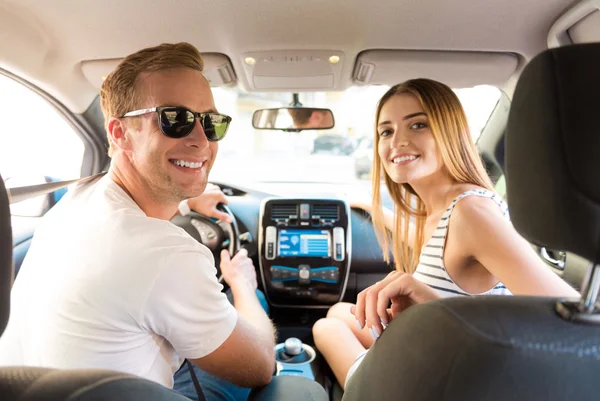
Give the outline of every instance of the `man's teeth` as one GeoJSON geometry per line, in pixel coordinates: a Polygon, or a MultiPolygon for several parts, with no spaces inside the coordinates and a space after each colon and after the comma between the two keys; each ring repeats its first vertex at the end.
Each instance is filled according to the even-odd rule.
{"type": "Polygon", "coordinates": [[[176,165],[181,167],[185,167],[195,169],[202,167],[203,163],[199,162],[190,162],[182,160],[181,160],[172,161],[172,163],[176,165]]]}
{"type": "Polygon", "coordinates": [[[411,155],[409,156],[405,156],[397,157],[393,159],[393,163],[400,163],[402,162],[415,160],[417,157],[418,156],[411,155]]]}

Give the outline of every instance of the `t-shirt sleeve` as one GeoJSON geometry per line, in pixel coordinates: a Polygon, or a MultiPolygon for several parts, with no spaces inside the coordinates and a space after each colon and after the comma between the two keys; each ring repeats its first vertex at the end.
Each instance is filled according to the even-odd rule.
{"type": "Polygon", "coordinates": [[[213,257],[207,250],[199,249],[202,244],[186,245],[171,248],[165,256],[161,258],[161,265],[157,277],[145,303],[142,318],[148,329],[168,340],[180,356],[191,359],[203,357],[213,352],[231,335],[237,322],[237,312],[222,291],[223,287],[217,280],[213,257]]]}

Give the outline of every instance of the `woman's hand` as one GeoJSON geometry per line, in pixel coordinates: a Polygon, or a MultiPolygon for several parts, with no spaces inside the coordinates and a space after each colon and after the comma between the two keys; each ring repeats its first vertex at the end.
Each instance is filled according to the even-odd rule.
{"type": "Polygon", "coordinates": [[[400,313],[412,305],[434,300],[441,298],[436,291],[425,284],[415,279],[412,275],[394,271],[383,280],[362,291],[358,296],[356,305],[352,308],[352,312],[355,316],[361,328],[367,326],[374,339],[378,338],[389,323],[393,319],[400,313]],[[391,301],[391,308],[387,308],[391,301]]]}

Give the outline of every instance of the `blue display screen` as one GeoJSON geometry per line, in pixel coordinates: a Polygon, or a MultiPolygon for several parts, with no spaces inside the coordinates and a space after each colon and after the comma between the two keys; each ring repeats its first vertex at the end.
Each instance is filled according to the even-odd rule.
{"type": "Polygon", "coordinates": [[[292,230],[287,229],[279,230],[278,242],[279,256],[284,257],[330,257],[330,234],[328,230],[300,230],[296,229],[292,230]]]}

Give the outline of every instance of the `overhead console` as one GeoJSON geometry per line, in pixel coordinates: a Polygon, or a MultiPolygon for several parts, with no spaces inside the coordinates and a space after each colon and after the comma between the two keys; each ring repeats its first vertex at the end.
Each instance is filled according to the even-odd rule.
{"type": "Polygon", "coordinates": [[[239,82],[250,90],[259,91],[331,91],[344,89],[342,82],[342,73],[345,60],[343,52],[335,50],[281,50],[279,51],[263,51],[244,53],[241,60],[245,82],[239,82]]]}
{"type": "Polygon", "coordinates": [[[348,204],[341,200],[323,199],[302,199],[268,198],[261,204],[259,241],[260,272],[267,298],[272,305],[283,307],[328,307],[342,299],[347,283],[350,265],[351,245],[351,236],[348,204]]]}

